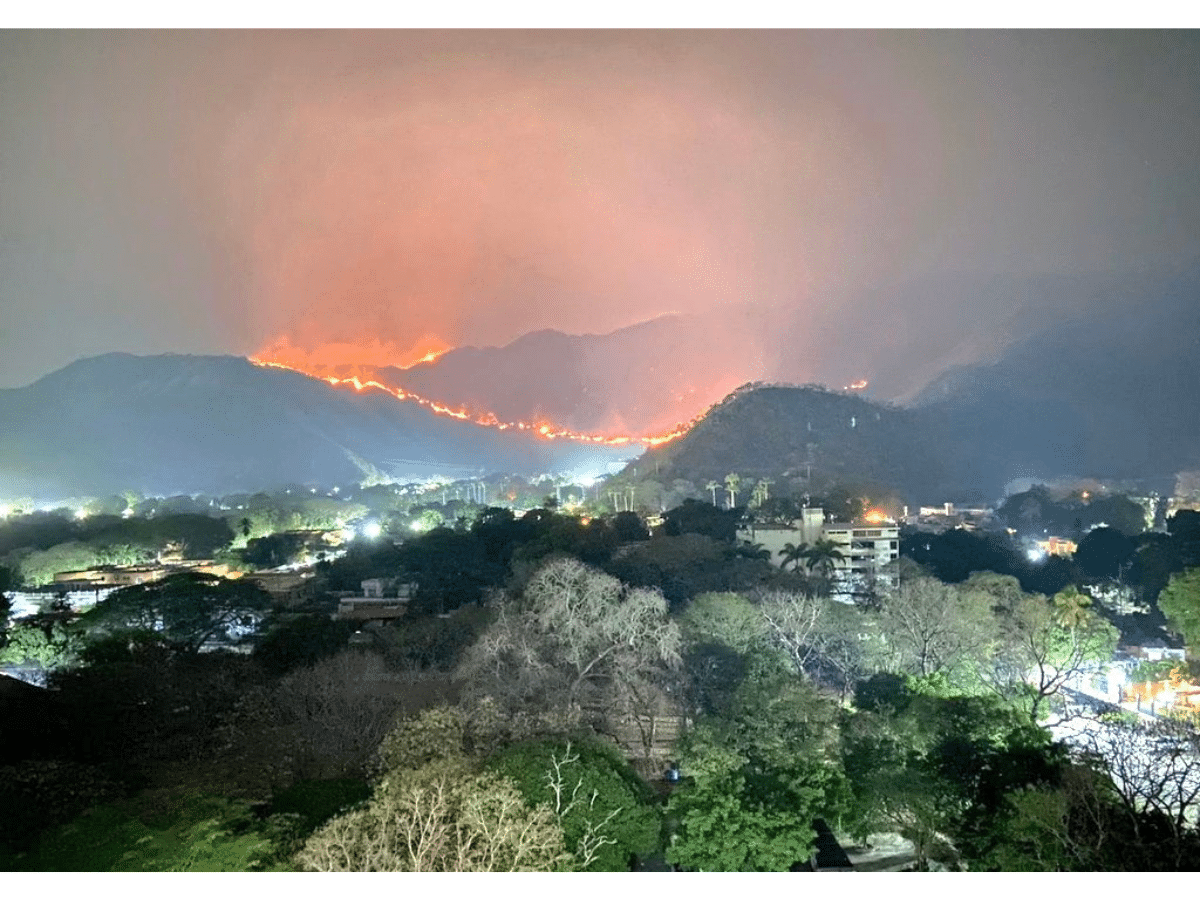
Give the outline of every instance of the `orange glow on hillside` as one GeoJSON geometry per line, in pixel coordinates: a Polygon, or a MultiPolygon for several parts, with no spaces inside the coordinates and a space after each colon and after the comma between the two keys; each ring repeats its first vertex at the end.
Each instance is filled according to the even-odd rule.
{"type": "MultiPolygon", "coordinates": [[[[384,392],[402,401],[415,403],[439,415],[453,418],[502,431],[509,430],[525,431],[545,440],[562,440],[611,446],[620,446],[636,443],[649,447],[659,446],[685,434],[695,423],[699,417],[666,433],[640,436],[593,434],[582,433],[559,427],[547,422],[501,421],[493,412],[478,412],[462,407],[454,408],[403,389],[390,386],[373,379],[361,378],[357,375],[340,376],[324,374],[333,365],[318,365],[310,369],[300,364],[249,356],[249,361],[257,366],[289,370],[322,380],[336,387],[350,387],[357,391],[372,389],[384,392]]],[[[335,367],[344,372],[349,367],[343,364],[335,367]]]]}
{"type": "Polygon", "coordinates": [[[331,342],[309,349],[294,345],[287,336],[279,338],[259,350],[252,359],[268,360],[284,367],[322,378],[332,375],[345,375],[347,370],[362,367],[384,368],[391,367],[406,369],[421,363],[431,362],[453,348],[437,336],[431,334],[424,336],[411,346],[407,347],[392,343],[375,340],[368,342],[331,342]]]}
{"type": "Polygon", "coordinates": [[[864,379],[856,380],[850,384],[843,387],[843,390],[850,391],[860,391],[865,389],[869,384],[868,380],[864,379]]]}

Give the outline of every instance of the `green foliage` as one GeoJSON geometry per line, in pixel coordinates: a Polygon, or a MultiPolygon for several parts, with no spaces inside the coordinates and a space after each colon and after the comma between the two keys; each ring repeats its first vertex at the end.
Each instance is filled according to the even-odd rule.
{"type": "Polygon", "coordinates": [[[447,756],[463,754],[466,725],[461,708],[449,706],[441,706],[421,712],[417,716],[400,721],[385,737],[378,750],[379,763],[384,771],[389,771],[419,767],[447,756]]]}
{"type": "Polygon", "coordinates": [[[718,541],[731,543],[735,540],[737,525],[741,515],[739,509],[720,510],[710,504],[689,499],[679,506],[664,513],[664,535],[675,537],[685,534],[700,534],[718,541]]]}
{"type": "Polygon", "coordinates": [[[195,653],[209,640],[235,641],[239,631],[243,633],[253,629],[272,605],[271,597],[255,583],[245,580],[228,580],[209,575],[186,573],[171,576],[150,584],[135,585],[115,591],[81,617],[80,624],[89,630],[110,633],[123,631],[152,630],[161,634],[165,640],[185,651],[195,653]]]}
{"type": "Polygon", "coordinates": [[[63,669],[75,664],[80,642],[63,617],[50,615],[28,617],[18,620],[7,630],[7,644],[0,645],[0,662],[18,665],[35,663],[48,672],[63,669]]]}
{"type": "Polygon", "coordinates": [[[842,729],[842,756],[855,800],[855,830],[862,836],[876,830],[896,830],[915,843],[920,868],[936,856],[953,865],[962,855],[975,860],[991,852],[999,820],[1010,813],[1005,796],[1024,787],[1055,784],[1066,758],[1062,749],[1052,744],[1048,733],[1030,723],[1023,713],[991,697],[940,696],[926,691],[926,685],[904,684],[878,677],[860,687],[864,703],[845,719],[842,729]]]}
{"type": "Polygon", "coordinates": [[[411,616],[375,632],[379,647],[392,667],[401,670],[427,670],[452,671],[460,662],[464,653],[479,637],[495,617],[492,609],[485,607],[469,607],[455,611],[452,620],[431,616],[411,616]]]}
{"type": "Polygon", "coordinates": [[[1200,648],[1200,568],[1190,568],[1181,573],[1172,575],[1167,585],[1159,595],[1158,606],[1167,617],[1171,628],[1182,636],[1189,648],[1200,648]]]}
{"type": "MultiPolygon", "coordinates": [[[[59,544],[44,551],[33,551],[21,557],[18,565],[21,577],[25,585],[29,587],[43,586],[52,582],[56,573],[83,570],[104,564],[98,548],[76,541],[59,544]]],[[[140,561],[139,557],[130,561],[140,561]]]]}
{"type": "Polygon", "coordinates": [[[303,554],[306,542],[304,535],[292,533],[279,533],[249,540],[246,546],[240,553],[243,562],[255,569],[269,569],[292,563],[297,562],[303,554]]]}
{"type": "Polygon", "coordinates": [[[719,643],[739,653],[745,653],[762,646],[767,638],[766,624],[760,611],[748,600],[740,594],[729,592],[718,593],[711,592],[697,595],[678,618],[684,641],[690,644],[719,643]]]}
{"type": "Polygon", "coordinates": [[[659,588],[674,610],[679,608],[690,599],[702,593],[746,590],[778,582],[791,583],[794,577],[782,572],[769,562],[740,555],[731,542],[727,543],[700,534],[686,533],[675,537],[657,536],[648,541],[633,546],[605,567],[608,572],[628,584],[659,588]]]}
{"type": "Polygon", "coordinates": [[[529,804],[545,804],[554,810],[562,826],[567,848],[574,854],[577,866],[586,871],[628,871],[631,856],[648,856],[657,849],[661,830],[661,816],[653,794],[618,753],[593,742],[544,741],[505,748],[490,761],[489,768],[513,780],[529,804]]]}
{"type": "Polygon", "coordinates": [[[1093,498],[1086,502],[1079,496],[1056,499],[1045,486],[1037,485],[1027,491],[1009,496],[996,512],[997,517],[1008,526],[1026,533],[1047,531],[1062,536],[1077,537],[1091,527],[1105,524],[1127,536],[1138,535],[1146,529],[1145,511],[1139,504],[1122,495],[1113,495],[1093,498]]]}
{"type": "Polygon", "coordinates": [[[77,819],[46,834],[29,854],[16,858],[20,868],[27,871],[208,872],[244,872],[278,867],[276,840],[280,835],[280,822],[271,823],[274,829],[257,819],[247,803],[223,798],[199,796],[176,796],[148,793],[130,802],[92,807],[77,819]]]}
{"type": "Polygon", "coordinates": [[[1168,680],[1178,672],[1186,677],[1189,673],[1187,664],[1183,661],[1172,659],[1165,659],[1156,661],[1142,661],[1138,663],[1129,671],[1126,679],[1128,683],[1133,684],[1168,680]]]}
{"type": "Polygon", "coordinates": [[[820,765],[798,763],[791,768],[786,779],[780,772],[758,768],[736,754],[713,748],[690,757],[687,766],[697,772],[672,794],[666,815],[675,828],[665,855],[668,862],[693,871],[751,872],[756,871],[785,871],[809,858],[816,835],[812,821],[822,814],[832,772],[820,765]]]}
{"type": "Polygon", "coordinates": [[[721,714],[700,720],[678,748],[685,783],[672,794],[667,815],[675,828],[666,859],[687,868],[711,871],[784,871],[808,858],[815,835],[811,825],[816,817],[840,822],[849,806],[850,796],[835,752],[837,705],[819,696],[810,685],[796,680],[782,660],[754,653],[748,661],[748,673],[721,714]]]}

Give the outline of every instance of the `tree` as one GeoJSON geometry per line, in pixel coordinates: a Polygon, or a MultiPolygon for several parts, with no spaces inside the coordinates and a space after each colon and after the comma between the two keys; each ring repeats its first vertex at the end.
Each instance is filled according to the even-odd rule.
{"type": "Polygon", "coordinates": [[[789,592],[772,591],[760,593],[757,598],[761,614],[766,622],[772,639],[786,654],[794,666],[797,675],[805,678],[805,670],[810,658],[814,654],[813,636],[816,631],[824,610],[824,604],[815,598],[789,592]]]}
{"type": "Polygon", "coordinates": [[[664,534],[668,536],[677,536],[687,533],[703,534],[714,539],[732,543],[735,539],[738,525],[738,514],[731,510],[718,510],[713,506],[689,499],[679,506],[667,511],[664,515],[664,534]]]}
{"type": "Polygon", "coordinates": [[[1127,843],[1144,867],[1177,871],[1190,868],[1195,854],[1200,848],[1200,835],[1196,830],[1196,814],[1200,801],[1200,737],[1192,727],[1182,722],[1161,721],[1150,723],[1112,718],[1080,732],[1074,740],[1085,752],[1087,760],[1107,777],[1111,797],[1123,815],[1125,830],[1131,838],[1127,843]]]}
{"type": "Polygon", "coordinates": [[[252,630],[272,606],[271,597],[256,583],[245,580],[228,580],[208,574],[182,573],[154,582],[122,588],[114,592],[80,617],[80,624],[89,630],[99,630],[105,632],[138,630],[159,632],[162,637],[183,651],[195,654],[208,641],[236,642],[252,630]]]}
{"type": "Polygon", "coordinates": [[[336,817],[312,835],[295,860],[306,871],[380,871],[447,872],[554,871],[568,868],[572,860],[565,847],[563,831],[553,811],[545,803],[531,807],[512,780],[489,772],[475,772],[461,760],[445,760],[410,771],[390,771],[377,788],[374,799],[364,808],[336,817]]]}
{"type": "Polygon", "coordinates": [[[806,564],[810,553],[810,548],[808,544],[804,542],[797,544],[788,541],[778,553],[783,557],[781,567],[785,569],[791,564],[794,570],[798,570],[802,564],[806,564]]]}
{"type": "Polygon", "coordinates": [[[708,755],[689,759],[689,771],[696,771],[689,782],[673,793],[668,804],[668,818],[677,824],[666,854],[666,861],[693,871],[749,872],[758,871],[785,871],[809,858],[816,834],[812,826],[820,792],[792,786],[777,774],[746,771],[744,762],[738,754],[713,749],[708,755]]]}
{"type": "Polygon", "coordinates": [[[6,645],[6,631],[11,608],[11,600],[6,594],[12,587],[15,581],[12,571],[6,567],[0,565],[0,651],[6,645]]]}
{"type": "Polygon", "coordinates": [[[1189,648],[1200,648],[1200,568],[1190,568],[1181,573],[1173,574],[1159,596],[1158,604],[1160,609],[1167,617],[1171,628],[1183,638],[1189,648]]]}
{"type": "Polygon", "coordinates": [[[807,564],[810,571],[816,569],[825,580],[830,578],[835,568],[837,562],[845,558],[837,543],[827,538],[819,538],[809,549],[807,555],[807,564]]]}
{"type": "Polygon", "coordinates": [[[658,591],[626,587],[619,581],[574,559],[564,558],[548,562],[531,577],[520,597],[502,600],[496,620],[467,653],[459,672],[483,692],[501,692],[520,704],[531,703],[547,708],[562,703],[575,710],[613,696],[613,688],[623,682],[650,677],[654,670],[677,667],[680,662],[680,636],[678,626],[667,617],[667,603],[658,591]]]}
{"type": "Polygon", "coordinates": [[[576,868],[581,871],[628,871],[631,856],[648,856],[658,848],[661,820],[656,796],[615,750],[590,742],[539,741],[505,748],[489,761],[488,768],[513,780],[530,805],[548,804],[562,826],[567,848],[574,856],[576,868]]]}
{"type": "Polygon", "coordinates": [[[893,670],[907,672],[925,677],[938,673],[953,677],[986,655],[986,649],[992,634],[990,627],[991,609],[976,591],[964,591],[927,576],[916,576],[902,580],[898,588],[884,593],[879,616],[879,627],[891,651],[893,670]]]}
{"type": "Polygon", "coordinates": [[[1086,575],[1093,578],[1118,578],[1122,568],[1132,557],[1136,548],[1135,542],[1114,527],[1098,527],[1088,532],[1080,542],[1074,556],[1075,561],[1086,575]]]}
{"type": "Polygon", "coordinates": [[[1039,722],[1047,700],[1055,695],[1073,679],[1087,671],[1096,663],[1111,659],[1119,635],[1114,627],[1095,613],[1080,604],[1069,594],[1060,593],[1053,602],[1040,595],[1025,595],[998,610],[1001,643],[985,676],[1002,694],[1013,698],[1024,692],[1029,698],[1029,715],[1034,723],[1039,722]]]}
{"type": "Polygon", "coordinates": [[[739,685],[727,713],[699,721],[680,746],[680,762],[685,778],[668,802],[667,817],[674,827],[666,855],[669,862],[699,871],[784,871],[809,859],[815,836],[812,821],[820,816],[837,822],[849,799],[845,780],[833,750],[836,743],[835,707],[771,658],[753,657],[754,672],[739,685]]]}
{"type": "Polygon", "coordinates": [[[262,761],[247,764],[278,773],[277,779],[362,777],[372,757],[394,720],[402,702],[391,689],[397,677],[386,670],[381,659],[373,653],[351,650],[290,672],[268,687],[244,693],[230,727],[231,749],[243,759],[262,761]]]}
{"type": "Polygon", "coordinates": [[[741,484],[741,476],[735,472],[731,472],[725,476],[724,483],[729,496],[729,503],[728,508],[731,510],[735,508],[736,502],[736,496],[741,484]]]}
{"type": "Polygon", "coordinates": [[[149,792],[127,803],[96,805],[71,822],[46,833],[23,863],[32,871],[195,872],[240,872],[282,869],[279,851],[288,830],[287,824],[275,817],[262,821],[248,802],[220,797],[176,795],[168,798],[149,792]]]}
{"type": "Polygon", "coordinates": [[[716,491],[721,487],[720,483],[714,480],[709,480],[705,487],[712,493],[712,504],[715,508],[717,504],[716,497],[716,491]]]}

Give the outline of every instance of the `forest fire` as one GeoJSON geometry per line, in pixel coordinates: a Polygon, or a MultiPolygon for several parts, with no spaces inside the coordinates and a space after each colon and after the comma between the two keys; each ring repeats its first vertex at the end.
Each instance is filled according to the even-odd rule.
{"type": "MultiPolygon", "coordinates": [[[[462,407],[454,408],[403,389],[390,386],[374,379],[361,378],[357,375],[339,376],[322,374],[323,366],[314,366],[311,371],[300,365],[274,361],[250,356],[249,361],[256,366],[284,369],[322,380],[336,387],[350,387],[357,391],[372,389],[382,391],[401,401],[415,403],[438,415],[453,418],[502,431],[509,430],[528,432],[537,437],[548,440],[562,440],[611,446],[621,446],[629,444],[641,444],[647,447],[659,446],[685,434],[697,421],[698,417],[666,433],[642,436],[593,434],[577,432],[545,422],[503,421],[492,412],[476,412],[462,407]]],[[[429,354],[430,361],[444,351],[429,354]]]]}

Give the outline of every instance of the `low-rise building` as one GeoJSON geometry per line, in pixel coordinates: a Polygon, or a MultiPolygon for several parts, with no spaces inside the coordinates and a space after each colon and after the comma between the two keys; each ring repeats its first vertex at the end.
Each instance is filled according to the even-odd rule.
{"type": "Polygon", "coordinates": [[[333,619],[363,623],[392,621],[405,616],[415,585],[392,579],[377,579],[366,579],[362,583],[362,595],[341,598],[333,619]]]}

